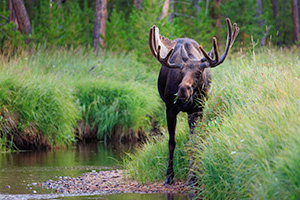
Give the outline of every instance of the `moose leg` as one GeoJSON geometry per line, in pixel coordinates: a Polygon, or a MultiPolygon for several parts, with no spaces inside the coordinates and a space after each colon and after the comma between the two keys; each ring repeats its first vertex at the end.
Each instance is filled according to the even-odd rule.
{"type": "Polygon", "coordinates": [[[193,153],[192,148],[192,142],[194,134],[194,130],[198,120],[200,119],[201,121],[202,117],[202,112],[195,112],[197,113],[189,114],[188,117],[188,122],[190,130],[189,143],[191,146],[190,154],[191,152],[190,159],[190,168],[188,177],[188,181],[189,185],[194,185],[196,182],[196,178],[195,173],[194,173],[192,168],[194,163],[193,153]]]}
{"type": "Polygon", "coordinates": [[[166,178],[165,185],[172,184],[173,182],[174,175],[173,166],[173,161],[174,151],[176,146],[175,133],[177,119],[177,115],[178,113],[173,111],[169,109],[167,109],[167,122],[169,134],[169,139],[168,146],[169,150],[168,157],[168,164],[166,178]]]}

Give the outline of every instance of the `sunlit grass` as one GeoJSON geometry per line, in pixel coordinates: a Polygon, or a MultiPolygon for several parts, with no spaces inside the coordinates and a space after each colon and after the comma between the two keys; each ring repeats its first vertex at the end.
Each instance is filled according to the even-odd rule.
{"type": "MultiPolygon", "coordinates": [[[[129,172],[129,176],[137,180],[142,183],[149,183],[158,181],[162,181],[165,177],[167,168],[168,146],[168,134],[165,129],[163,136],[156,140],[152,140],[143,145],[136,153],[125,156],[123,160],[125,169],[129,172]]],[[[176,180],[185,180],[186,177],[189,170],[188,167],[189,160],[188,156],[188,148],[189,132],[186,118],[186,114],[180,114],[179,117],[178,126],[176,134],[176,141],[177,139],[176,150],[174,156],[174,171],[176,180]]]]}
{"type": "MultiPolygon", "coordinates": [[[[73,130],[77,128],[79,120],[91,126],[91,130],[95,127],[98,140],[105,140],[111,138],[112,134],[117,133],[112,129],[121,127],[116,139],[120,140],[124,137],[130,138],[135,136],[138,131],[149,131],[153,120],[163,121],[164,112],[160,109],[161,105],[155,85],[157,75],[151,67],[136,61],[136,57],[131,54],[115,54],[108,52],[98,57],[89,50],[82,48],[68,50],[63,49],[50,49],[34,50],[21,52],[13,57],[0,57],[1,68],[0,73],[3,78],[1,88],[2,94],[1,111],[4,117],[10,115],[23,116],[24,123],[19,125],[19,121],[15,122],[18,126],[25,126],[29,122],[35,131],[51,137],[52,144],[57,143],[56,138],[67,137],[69,141],[75,141],[73,130]],[[3,113],[4,108],[9,108],[7,113],[3,113]],[[6,83],[6,77],[12,86],[6,83]],[[8,101],[10,94],[12,101],[8,101]]],[[[2,146],[8,143],[6,136],[2,134],[2,146]]],[[[22,134],[23,128],[17,130],[18,134],[22,134]]],[[[66,140],[62,139],[63,145],[66,140]]]]}
{"type": "MultiPolygon", "coordinates": [[[[249,54],[235,53],[223,64],[211,70],[213,74],[213,86],[212,93],[206,104],[204,118],[197,128],[197,132],[193,150],[195,159],[194,171],[196,172],[199,182],[199,193],[207,199],[299,199],[300,181],[300,158],[299,154],[300,144],[300,119],[299,115],[300,105],[300,75],[299,50],[275,49],[265,49],[260,52],[253,52],[249,54]]],[[[167,166],[167,155],[168,151],[167,144],[168,137],[166,132],[162,140],[145,145],[138,154],[128,156],[124,165],[130,172],[132,177],[142,182],[164,180],[167,166]]],[[[189,154],[187,153],[188,129],[186,123],[177,125],[177,142],[183,145],[178,145],[175,151],[175,161],[183,159],[176,168],[176,178],[187,179],[189,154]],[[185,169],[184,173],[178,169],[185,169]]]]}
{"type": "Polygon", "coordinates": [[[299,178],[300,174],[299,167],[299,157],[297,151],[300,147],[300,141],[299,137],[300,129],[299,113],[300,105],[299,97],[300,93],[300,82],[299,77],[300,67],[298,52],[285,50],[267,51],[239,59],[235,59],[224,64],[214,75],[214,89],[211,97],[207,104],[203,124],[204,128],[198,130],[203,131],[207,134],[205,142],[201,145],[202,151],[198,151],[197,169],[200,182],[205,189],[202,193],[208,198],[230,199],[243,198],[268,199],[292,199],[298,197],[300,186],[299,178]]]}

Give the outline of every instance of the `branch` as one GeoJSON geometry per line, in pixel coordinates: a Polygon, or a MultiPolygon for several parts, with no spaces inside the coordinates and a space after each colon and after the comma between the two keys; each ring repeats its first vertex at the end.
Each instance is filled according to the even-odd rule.
{"type": "Polygon", "coordinates": [[[0,28],[0,31],[10,40],[12,39],[3,31],[4,30],[0,28]]]}
{"type": "Polygon", "coordinates": [[[190,3],[192,2],[180,1],[171,1],[174,3],[180,3],[188,5],[192,4],[190,3]]]}
{"type": "Polygon", "coordinates": [[[198,21],[200,20],[196,17],[189,15],[178,13],[176,12],[172,13],[176,16],[181,16],[189,18],[196,19],[198,21]]]}
{"type": "Polygon", "coordinates": [[[8,20],[8,18],[0,14],[0,16],[7,20],[8,20]]]}

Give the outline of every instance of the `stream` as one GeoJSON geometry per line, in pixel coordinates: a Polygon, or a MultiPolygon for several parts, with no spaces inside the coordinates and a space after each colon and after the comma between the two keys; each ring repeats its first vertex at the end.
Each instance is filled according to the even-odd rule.
{"type": "Polygon", "coordinates": [[[136,151],[134,147],[118,145],[116,146],[110,145],[106,145],[103,143],[90,143],[86,144],[77,144],[77,145],[67,149],[58,149],[46,151],[32,152],[28,151],[9,153],[0,153],[0,199],[68,199],[72,200],[83,199],[120,200],[149,200],[180,200],[189,199],[187,195],[179,194],[161,194],[157,193],[153,194],[142,194],[132,193],[109,195],[100,195],[80,196],[56,193],[55,191],[41,188],[40,184],[45,181],[50,179],[55,180],[60,177],[75,177],[79,176],[83,173],[94,171],[101,171],[119,169],[122,157],[127,152],[131,152],[136,151]]]}

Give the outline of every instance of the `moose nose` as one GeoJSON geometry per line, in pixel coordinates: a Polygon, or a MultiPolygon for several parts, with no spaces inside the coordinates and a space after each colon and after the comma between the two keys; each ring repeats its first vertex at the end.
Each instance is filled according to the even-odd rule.
{"type": "Polygon", "coordinates": [[[183,102],[187,102],[190,98],[192,93],[192,88],[189,86],[180,86],[179,88],[177,97],[178,99],[179,100],[183,102]]]}

